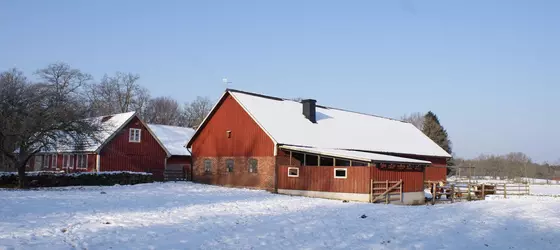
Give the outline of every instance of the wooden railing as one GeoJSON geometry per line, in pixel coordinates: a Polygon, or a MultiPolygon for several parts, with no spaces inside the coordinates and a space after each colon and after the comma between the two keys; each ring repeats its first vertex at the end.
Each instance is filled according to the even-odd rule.
{"type": "Polygon", "coordinates": [[[402,196],[402,190],[403,190],[402,186],[403,182],[402,180],[396,181],[377,181],[371,180],[370,202],[374,203],[380,201],[384,200],[387,205],[392,201],[402,201],[403,197],[402,196]],[[398,195],[398,197],[390,197],[395,195],[398,195]],[[384,187],[378,187],[382,185],[384,187]]]}

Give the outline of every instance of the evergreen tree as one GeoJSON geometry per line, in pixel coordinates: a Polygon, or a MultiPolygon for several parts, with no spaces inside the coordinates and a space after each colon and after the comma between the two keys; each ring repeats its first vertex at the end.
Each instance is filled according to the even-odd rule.
{"type": "MultiPolygon", "coordinates": [[[[440,123],[438,118],[433,112],[429,111],[424,117],[423,133],[426,135],[447,152],[452,155],[452,145],[449,139],[447,131],[445,129],[440,123]]],[[[448,163],[449,166],[454,165],[452,160],[449,160],[448,163]]],[[[448,167],[448,173],[452,170],[448,167]]]]}

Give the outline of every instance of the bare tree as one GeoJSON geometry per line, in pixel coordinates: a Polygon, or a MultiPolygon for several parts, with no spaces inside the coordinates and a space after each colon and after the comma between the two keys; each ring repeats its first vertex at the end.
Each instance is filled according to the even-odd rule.
{"type": "Polygon", "coordinates": [[[208,115],[212,108],[212,102],[209,98],[205,97],[197,97],[196,100],[190,103],[186,103],[184,107],[184,122],[183,126],[191,127],[196,129],[202,122],[207,115],[208,115]]]}
{"type": "Polygon", "coordinates": [[[147,122],[150,123],[176,126],[181,125],[182,121],[182,116],[180,107],[177,101],[169,97],[159,97],[150,100],[147,105],[145,109],[141,114],[142,118],[147,122]]]}
{"type": "Polygon", "coordinates": [[[89,85],[89,90],[87,93],[88,99],[95,112],[91,116],[103,115],[115,113],[120,113],[132,111],[143,112],[147,105],[150,99],[150,95],[148,90],[137,83],[140,75],[129,73],[116,72],[114,76],[105,75],[99,83],[89,85]]]}
{"type": "Polygon", "coordinates": [[[37,75],[41,79],[40,83],[30,83],[21,71],[14,69],[0,73],[0,154],[13,165],[17,168],[19,179],[19,186],[23,188],[25,184],[25,165],[32,156],[44,149],[56,149],[58,145],[74,145],[78,149],[87,143],[97,139],[97,135],[101,128],[100,124],[93,122],[85,117],[89,112],[87,105],[83,104],[81,89],[92,77],[62,63],[50,64],[44,69],[37,71],[37,75]]]}
{"type": "Polygon", "coordinates": [[[408,115],[403,115],[400,119],[403,121],[408,122],[412,124],[420,130],[423,130],[424,122],[425,118],[424,114],[423,114],[419,112],[415,112],[408,115]]]}

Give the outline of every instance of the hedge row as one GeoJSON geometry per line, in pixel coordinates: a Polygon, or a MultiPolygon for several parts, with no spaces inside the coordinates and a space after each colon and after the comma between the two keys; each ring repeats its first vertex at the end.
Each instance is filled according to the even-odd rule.
{"type": "MultiPolygon", "coordinates": [[[[110,172],[88,173],[72,173],[50,172],[29,172],[26,176],[27,187],[52,187],[75,186],[108,186],[117,184],[124,185],[131,185],[143,183],[149,183],[153,182],[153,176],[149,173],[125,172],[110,172]]],[[[0,176],[0,187],[17,187],[19,179],[17,173],[2,173],[0,176]]]]}

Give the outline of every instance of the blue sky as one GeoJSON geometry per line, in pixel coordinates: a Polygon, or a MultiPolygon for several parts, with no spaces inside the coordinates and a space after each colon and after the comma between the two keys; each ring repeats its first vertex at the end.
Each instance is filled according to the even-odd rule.
{"type": "Polygon", "coordinates": [[[52,62],[63,61],[94,75],[98,80],[105,73],[119,71],[139,73],[141,77],[140,83],[150,89],[153,96],[170,96],[184,102],[203,95],[217,100],[224,88],[223,76],[233,82],[230,87],[284,97],[316,98],[320,104],[397,118],[406,113],[431,110],[437,114],[451,136],[456,154],[462,157],[473,157],[483,153],[525,152],[536,161],[555,161],[560,158],[560,8],[560,1],[268,1],[0,1],[0,70],[17,67],[29,73],[52,62]]]}

